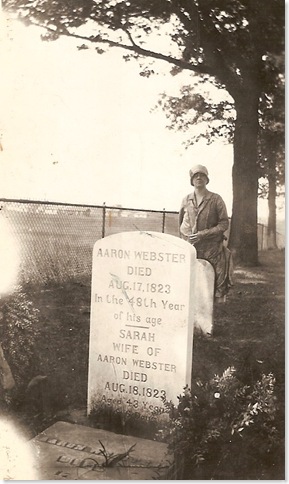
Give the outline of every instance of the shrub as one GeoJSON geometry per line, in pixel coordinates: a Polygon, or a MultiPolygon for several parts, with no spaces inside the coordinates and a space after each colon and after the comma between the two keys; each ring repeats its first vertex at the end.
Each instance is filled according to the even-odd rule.
{"type": "Polygon", "coordinates": [[[274,378],[273,374],[265,375],[251,387],[242,384],[236,377],[234,368],[229,368],[220,376],[216,376],[206,383],[197,380],[192,386],[192,390],[186,387],[183,394],[179,398],[179,404],[177,408],[165,401],[166,406],[170,408],[171,421],[163,433],[163,437],[169,442],[169,448],[174,456],[174,463],[170,470],[169,479],[272,479],[277,478],[284,467],[282,460],[282,441],[276,429],[277,404],[274,394],[274,378]]]}
{"type": "Polygon", "coordinates": [[[36,340],[38,333],[38,311],[29,300],[21,286],[17,286],[12,294],[3,297],[0,301],[0,340],[5,356],[10,367],[16,384],[13,394],[16,395],[24,389],[34,374],[35,363],[35,350],[36,340]]]}

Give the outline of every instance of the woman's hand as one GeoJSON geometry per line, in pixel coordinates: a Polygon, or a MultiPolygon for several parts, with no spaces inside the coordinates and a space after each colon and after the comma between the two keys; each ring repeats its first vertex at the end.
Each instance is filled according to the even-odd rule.
{"type": "Polygon", "coordinates": [[[188,236],[188,238],[189,242],[194,245],[195,244],[201,241],[203,237],[201,233],[199,232],[196,233],[188,236]]]}

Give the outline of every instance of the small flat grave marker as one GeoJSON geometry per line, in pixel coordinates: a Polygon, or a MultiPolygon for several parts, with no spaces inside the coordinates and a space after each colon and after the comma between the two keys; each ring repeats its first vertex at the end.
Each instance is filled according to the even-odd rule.
{"type": "MultiPolygon", "coordinates": [[[[167,453],[167,448],[166,444],[139,438],[122,435],[107,431],[59,421],[47,429],[30,441],[30,446],[33,450],[34,460],[33,467],[38,480],[147,480],[158,478],[165,474],[171,458],[167,453]],[[106,465],[101,449],[105,449],[110,458],[110,464],[114,457],[124,456],[113,465],[106,465]]],[[[30,479],[24,472],[22,479],[30,479]]]]}

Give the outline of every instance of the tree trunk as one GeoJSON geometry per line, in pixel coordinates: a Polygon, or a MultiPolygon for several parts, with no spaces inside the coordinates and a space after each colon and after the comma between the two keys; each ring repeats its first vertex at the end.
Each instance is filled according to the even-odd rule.
{"type": "Polygon", "coordinates": [[[277,194],[276,183],[276,168],[274,163],[272,163],[268,177],[269,188],[268,195],[268,207],[269,211],[268,220],[268,249],[277,249],[276,226],[276,198],[277,194]]]}
{"type": "Polygon", "coordinates": [[[258,264],[257,216],[258,177],[257,168],[257,147],[258,125],[258,110],[259,96],[257,91],[252,89],[252,86],[248,86],[246,93],[235,97],[236,121],[234,139],[233,189],[233,205],[231,227],[229,246],[233,254],[234,262],[241,263],[252,266],[258,264]]]}

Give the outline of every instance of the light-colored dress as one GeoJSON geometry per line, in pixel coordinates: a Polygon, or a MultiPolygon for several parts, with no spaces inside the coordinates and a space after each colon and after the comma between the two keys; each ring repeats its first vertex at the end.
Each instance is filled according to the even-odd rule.
{"type": "Polygon", "coordinates": [[[229,221],[225,204],[222,198],[217,194],[207,190],[201,202],[198,204],[194,191],[183,199],[179,215],[180,234],[183,239],[188,240],[188,236],[195,233],[199,233],[202,237],[200,241],[194,244],[197,252],[197,257],[208,260],[213,266],[215,270],[215,297],[222,297],[227,294],[229,288],[232,284],[232,261],[231,252],[224,245],[224,233],[229,227],[229,221]]]}

